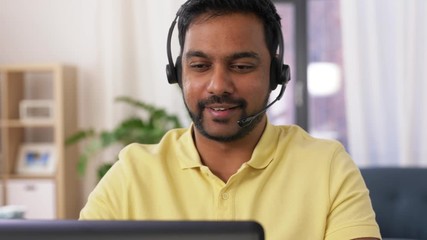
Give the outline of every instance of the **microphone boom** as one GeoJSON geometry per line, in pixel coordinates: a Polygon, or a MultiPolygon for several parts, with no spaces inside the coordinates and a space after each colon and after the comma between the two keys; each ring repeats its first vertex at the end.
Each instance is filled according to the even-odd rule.
{"type": "Polygon", "coordinates": [[[237,123],[241,128],[249,126],[257,117],[267,111],[268,107],[269,108],[275,103],[279,100],[280,100],[283,95],[284,92],[286,87],[286,84],[283,84],[279,94],[274,101],[267,105],[267,106],[257,113],[251,116],[250,116],[240,119],[237,123]]]}

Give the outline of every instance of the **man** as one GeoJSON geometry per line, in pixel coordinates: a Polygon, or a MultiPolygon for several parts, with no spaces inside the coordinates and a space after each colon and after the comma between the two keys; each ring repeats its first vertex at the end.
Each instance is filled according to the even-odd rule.
{"type": "MultiPolygon", "coordinates": [[[[217,220],[256,220],[263,225],[268,240],[294,239],[326,239],[330,240],[355,239],[379,239],[380,235],[367,190],[359,171],[341,145],[337,142],[315,139],[296,126],[273,126],[268,121],[265,111],[271,90],[278,84],[285,84],[288,79],[288,68],[282,64],[283,51],[279,17],[273,4],[268,0],[188,0],[178,12],[178,24],[181,53],[175,64],[170,63],[168,67],[169,82],[177,82],[182,90],[184,101],[193,122],[190,128],[173,130],[167,133],[158,145],[131,144],[122,150],[118,161],[100,182],[89,198],[88,202],[81,212],[81,219],[217,220]],[[279,47],[279,59],[276,53],[279,47]]],[[[168,53],[170,58],[170,35],[168,42],[168,53]]],[[[175,24],[173,22],[169,36],[175,24]]]]}

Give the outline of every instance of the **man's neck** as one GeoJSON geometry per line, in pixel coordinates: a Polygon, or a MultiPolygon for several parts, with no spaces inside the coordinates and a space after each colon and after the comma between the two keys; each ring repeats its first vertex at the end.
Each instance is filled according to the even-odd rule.
{"type": "Polygon", "coordinates": [[[236,173],[243,163],[249,161],[256,146],[264,131],[266,124],[266,119],[262,120],[249,134],[242,138],[231,142],[221,142],[209,139],[202,135],[194,128],[194,137],[195,144],[204,165],[205,165],[218,177],[225,182],[234,174],[236,173]]]}

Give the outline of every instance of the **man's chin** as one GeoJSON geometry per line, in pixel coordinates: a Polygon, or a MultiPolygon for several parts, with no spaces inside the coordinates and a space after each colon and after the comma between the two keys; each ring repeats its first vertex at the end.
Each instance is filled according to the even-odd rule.
{"type": "Polygon", "coordinates": [[[234,135],[227,135],[221,134],[223,135],[217,134],[210,134],[206,132],[202,132],[202,135],[207,138],[214,141],[221,142],[230,142],[239,139],[236,134],[234,135]]]}
{"type": "Polygon", "coordinates": [[[200,125],[196,127],[199,132],[205,137],[211,140],[212,140],[220,142],[229,142],[237,140],[243,138],[248,133],[245,129],[241,129],[235,122],[235,126],[226,125],[221,128],[221,126],[217,126],[213,127],[211,126],[201,127],[200,125]]]}

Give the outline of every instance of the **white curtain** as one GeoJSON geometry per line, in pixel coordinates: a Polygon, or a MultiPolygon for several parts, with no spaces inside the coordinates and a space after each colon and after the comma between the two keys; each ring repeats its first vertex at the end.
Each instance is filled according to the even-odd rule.
{"type": "Polygon", "coordinates": [[[344,63],[346,85],[346,94],[349,141],[350,152],[357,163],[362,166],[374,165],[427,166],[427,14],[427,1],[423,0],[341,0],[343,39],[344,63]]]}
{"type": "MultiPolygon", "coordinates": [[[[171,23],[175,16],[176,12],[184,0],[163,0],[159,1],[143,0],[95,0],[95,30],[97,52],[94,76],[90,76],[91,81],[82,83],[87,89],[82,89],[86,97],[81,99],[81,111],[89,127],[94,127],[100,130],[107,130],[112,128],[125,118],[135,114],[135,110],[118,103],[114,103],[114,99],[119,96],[129,96],[163,108],[178,115],[185,125],[188,118],[179,87],[175,85],[168,85],[165,69],[167,63],[166,46],[167,34],[171,23]]],[[[94,161],[89,162],[87,174],[85,176],[84,197],[90,193],[97,182],[96,170],[100,162],[108,162],[113,160],[122,146],[117,146],[107,150],[94,161]]],[[[175,35],[172,47],[175,54],[180,49],[175,35]]]]}
{"type": "MultiPolygon", "coordinates": [[[[125,117],[133,114],[132,109],[127,109],[122,105],[113,103],[115,97],[124,95],[133,97],[166,109],[179,115],[183,118],[187,117],[179,88],[175,85],[169,85],[166,78],[165,67],[167,63],[166,52],[166,40],[168,30],[177,10],[184,0],[163,0],[160,5],[158,1],[140,0],[97,0],[97,8],[98,64],[100,77],[103,83],[98,92],[97,106],[102,108],[104,115],[98,117],[97,122],[104,122],[100,125],[104,128],[112,127],[125,117]]],[[[179,49],[178,43],[174,40],[173,49],[179,49]]]]}

